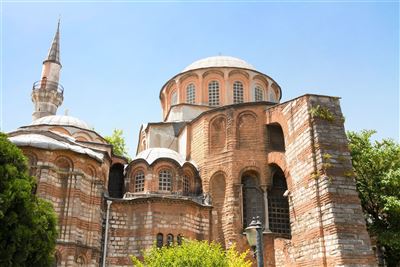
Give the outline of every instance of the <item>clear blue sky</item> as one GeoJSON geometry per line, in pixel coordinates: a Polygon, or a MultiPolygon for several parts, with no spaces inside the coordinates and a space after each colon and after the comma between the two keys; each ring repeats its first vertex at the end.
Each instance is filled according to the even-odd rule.
{"type": "Polygon", "coordinates": [[[158,95],[161,86],[170,78],[195,60],[220,54],[238,57],[245,60],[280,83],[285,101],[307,93],[328,95],[341,97],[342,110],[346,118],[346,130],[377,129],[376,139],[387,138],[399,139],[399,2],[311,3],[92,3],[15,3],[7,2],[2,4],[2,114],[1,123],[2,131],[8,132],[30,123],[33,106],[30,98],[32,83],[40,79],[41,67],[55,32],[58,17],[61,13],[61,62],[63,66],[61,80],[65,89],[63,105],[59,109],[58,114],[63,114],[65,109],[69,109],[69,115],[81,118],[103,135],[110,135],[114,128],[123,129],[130,153],[134,157],[140,125],[144,123],[162,121],[158,95]]]}

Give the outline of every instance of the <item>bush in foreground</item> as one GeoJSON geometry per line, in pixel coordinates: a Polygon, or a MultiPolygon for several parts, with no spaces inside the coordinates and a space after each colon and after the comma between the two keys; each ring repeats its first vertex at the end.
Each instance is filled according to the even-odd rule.
{"type": "Polygon", "coordinates": [[[144,252],[144,258],[142,262],[136,256],[131,256],[134,266],[139,267],[186,267],[191,266],[214,267],[249,267],[252,265],[250,261],[246,260],[247,252],[241,253],[237,253],[235,246],[231,246],[226,252],[220,245],[213,242],[209,244],[207,241],[183,240],[182,245],[158,248],[155,246],[144,252]]]}

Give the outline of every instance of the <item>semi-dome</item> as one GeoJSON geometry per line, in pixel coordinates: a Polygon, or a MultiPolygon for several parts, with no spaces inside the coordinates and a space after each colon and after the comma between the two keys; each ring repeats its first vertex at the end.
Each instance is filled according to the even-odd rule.
{"type": "Polygon", "coordinates": [[[68,126],[72,126],[84,129],[90,130],[90,127],[83,121],[77,118],[71,116],[61,115],[52,115],[43,117],[40,118],[35,120],[30,124],[33,125],[57,125],[68,126]]]}
{"type": "Polygon", "coordinates": [[[256,70],[252,65],[241,59],[229,56],[212,56],[214,57],[210,57],[204,58],[194,62],[185,68],[182,72],[185,72],[190,70],[206,68],[215,67],[222,67],[241,68],[245,69],[256,70]]]}

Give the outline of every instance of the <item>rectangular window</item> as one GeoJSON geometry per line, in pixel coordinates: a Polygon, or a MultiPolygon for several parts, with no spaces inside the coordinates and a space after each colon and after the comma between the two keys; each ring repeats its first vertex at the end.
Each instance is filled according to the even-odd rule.
{"type": "Polygon", "coordinates": [[[186,91],[186,95],[187,99],[186,102],[190,104],[195,104],[195,88],[194,84],[189,84],[187,87],[186,91]]]}
{"type": "Polygon", "coordinates": [[[240,82],[235,82],[233,86],[233,102],[234,104],[243,103],[243,84],[240,82]]]}
{"type": "Polygon", "coordinates": [[[140,192],[144,191],[144,173],[142,172],[140,172],[136,174],[135,179],[135,192],[140,192]]]}
{"type": "Polygon", "coordinates": [[[258,85],[256,88],[255,86],[254,97],[255,95],[255,100],[256,102],[263,101],[263,94],[262,87],[261,89],[258,85]]]}
{"type": "Polygon", "coordinates": [[[209,96],[209,105],[212,106],[218,106],[219,104],[219,83],[217,81],[213,81],[208,84],[209,96]]]}
{"type": "Polygon", "coordinates": [[[172,181],[171,183],[172,177],[171,172],[167,170],[164,170],[159,173],[159,190],[162,191],[171,191],[172,187],[172,181]]]}

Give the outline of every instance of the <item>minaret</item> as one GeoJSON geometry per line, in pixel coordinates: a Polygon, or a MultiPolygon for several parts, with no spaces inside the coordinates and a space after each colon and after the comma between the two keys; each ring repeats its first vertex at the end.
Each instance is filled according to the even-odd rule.
{"type": "Polygon", "coordinates": [[[46,116],[55,115],[58,107],[62,104],[63,100],[63,88],[59,82],[60,72],[61,68],[60,57],[60,34],[59,30],[60,26],[60,21],[59,19],[56,33],[50,48],[48,54],[47,58],[43,62],[43,64],[41,76],[41,80],[34,83],[33,86],[33,90],[31,95],[32,101],[34,104],[34,111],[32,115],[33,120],[46,116]]]}

